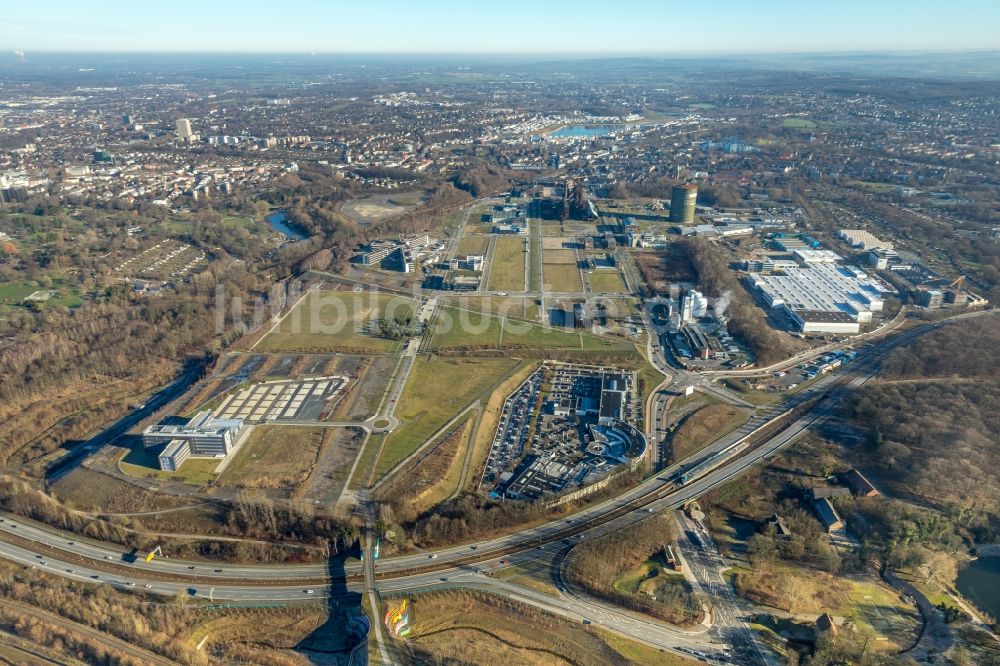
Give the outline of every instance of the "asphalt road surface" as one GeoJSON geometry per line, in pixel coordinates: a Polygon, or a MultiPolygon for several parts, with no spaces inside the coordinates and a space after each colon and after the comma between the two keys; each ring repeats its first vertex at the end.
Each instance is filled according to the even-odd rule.
{"type": "MultiPolygon", "coordinates": [[[[735,611],[721,613],[716,632],[681,631],[629,613],[589,597],[565,594],[555,597],[489,577],[490,572],[523,562],[548,558],[571,547],[577,541],[609,533],[650,518],[655,513],[674,509],[743,473],[746,469],[775,455],[827,415],[837,401],[873,377],[881,355],[912,340],[918,335],[948,323],[938,322],[904,332],[877,348],[868,350],[851,364],[819,379],[778,408],[759,413],[751,422],[710,445],[694,459],[665,470],[623,494],[580,511],[576,514],[507,536],[439,550],[380,560],[376,572],[378,588],[383,594],[444,587],[482,588],[570,617],[597,624],[650,645],[714,658],[728,645],[750,656],[750,644],[741,638],[740,622],[735,611]],[[757,446],[740,451],[740,442],[755,428],[775,415],[818,396],[825,396],[786,427],[757,446]],[[673,480],[681,468],[732,448],[738,453],[679,488],[673,480]]],[[[329,592],[324,582],[329,572],[327,565],[221,565],[157,558],[147,564],[142,557],[126,563],[121,546],[96,542],[5,514],[0,525],[0,557],[66,578],[171,596],[180,594],[212,600],[257,601],[296,601],[322,597],[329,592]]],[[[727,586],[714,580],[712,554],[708,550],[698,564],[714,597],[723,598],[730,594],[727,586]]],[[[347,583],[348,591],[362,592],[361,563],[351,562],[344,566],[345,574],[358,579],[347,583]]]]}

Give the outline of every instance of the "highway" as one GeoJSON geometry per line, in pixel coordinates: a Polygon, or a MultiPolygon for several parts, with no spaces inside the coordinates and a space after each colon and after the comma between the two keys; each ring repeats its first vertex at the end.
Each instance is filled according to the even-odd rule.
{"type": "MultiPolygon", "coordinates": [[[[580,540],[603,535],[646,520],[656,513],[672,510],[745,472],[749,468],[774,456],[826,416],[839,400],[875,376],[880,358],[886,353],[928,331],[948,324],[958,318],[916,327],[895,336],[878,347],[866,348],[853,363],[822,377],[783,404],[759,412],[749,423],[711,444],[692,459],[662,471],[619,496],[590,506],[572,515],[510,535],[426,553],[417,553],[380,560],[374,573],[381,594],[404,594],[409,591],[445,587],[474,587],[497,592],[569,617],[579,618],[664,649],[718,647],[717,633],[681,631],[631,614],[589,597],[565,594],[557,598],[497,580],[486,574],[523,562],[552,557],[569,550],[580,540]],[[717,454],[732,451],[731,457],[720,455],[719,464],[679,488],[674,480],[680,471],[717,454]],[[789,409],[801,406],[793,421],[774,431],[789,409]],[[749,434],[771,432],[759,442],[746,440],[749,434]]],[[[122,546],[93,541],[4,513],[0,527],[0,557],[71,579],[172,596],[179,594],[212,600],[289,602],[320,598],[328,593],[329,565],[230,565],[157,558],[147,564],[141,556],[133,562],[124,562],[122,546]]],[[[359,592],[364,589],[361,563],[351,562],[344,566],[347,590],[359,592]]],[[[733,612],[720,618],[720,627],[738,628],[733,612]]]]}
{"type": "MultiPolygon", "coordinates": [[[[570,516],[502,537],[423,553],[417,553],[381,560],[379,566],[380,590],[384,579],[418,568],[444,570],[450,565],[474,559],[487,560],[489,552],[529,550],[536,545],[558,540],[585,527],[592,529],[598,526],[620,524],[621,518],[608,519],[609,514],[631,507],[630,515],[641,515],[646,503],[655,510],[676,507],[727,481],[786,445],[825,414],[829,407],[806,414],[763,444],[744,453],[681,488],[675,488],[674,477],[682,468],[702,461],[728,449],[749,435],[770,423],[780,410],[787,410],[826,393],[831,385],[865,366],[861,357],[840,371],[826,375],[779,407],[770,407],[761,411],[746,424],[714,442],[690,459],[666,469],[618,496],[583,509],[570,516]]],[[[327,565],[239,565],[194,563],[157,557],[149,564],[141,558],[125,566],[137,576],[173,575],[199,581],[244,579],[248,581],[287,582],[311,581],[319,583],[328,577],[327,565]]],[[[7,534],[29,540],[70,556],[99,560],[110,566],[122,563],[123,547],[94,541],[5,514],[0,526],[0,536],[7,534]]],[[[937,322],[896,337],[894,345],[904,343],[926,328],[942,326],[937,322]]],[[[360,563],[352,562],[345,565],[346,576],[359,578],[362,571],[360,563]]],[[[849,386],[856,387],[868,380],[870,373],[849,379],[849,386]]],[[[243,588],[253,583],[243,582],[243,588]]]]}
{"type": "MultiPolygon", "coordinates": [[[[509,535],[472,544],[381,560],[379,564],[380,590],[396,575],[417,568],[439,570],[430,572],[435,575],[453,565],[464,564],[469,560],[490,561],[490,553],[514,549],[504,554],[509,560],[513,555],[543,551],[547,544],[582,531],[589,535],[594,530],[616,529],[647,517],[650,510],[659,511],[679,506],[728,480],[785,446],[826,413],[824,409],[819,415],[808,413],[766,442],[682,487],[676,489],[673,477],[683,465],[674,465],[619,496],[586,508],[568,517],[509,535]],[[624,514],[607,519],[617,510],[624,514]]],[[[122,546],[97,542],[6,514],[0,524],[0,534],[27,540],[46,548],[49,559],[82,558],[94,560],[106,567],[120,568],[138,579],[175,576],[203,584],[218,580],[222,590],[229,580],[239,579],[245,581],[231,589],[259,588],[248,593],[257,596],[268,583],[298,583],[302,581],[322,581],[328,577],[327,565],[219,565],[159,558],[147,563],[142,556],[130,563],[124,561],[122,546]]],[[[769,422],[771,414],[764,412],[742,427],[718,440],[700,453],[693,462],[697,462],[731,447],[759,427],[769,422]]],[[[840,374],[830,374],[796,396],[792,403],[800,404],[825,391],[827,386],[840,378],[840,374]]],[[[361,563],[349,563],[344,568],[348,577],[361,578],[361,563]]],[[[849,382],[855,386],[868,379],[866,374],[849,382]]]]}

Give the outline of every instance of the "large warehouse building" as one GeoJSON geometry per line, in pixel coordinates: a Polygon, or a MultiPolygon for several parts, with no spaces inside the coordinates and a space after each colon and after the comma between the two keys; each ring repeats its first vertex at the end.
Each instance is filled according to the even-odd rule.
{"type": "Polygon", "coordinates": [[[893,249],[893,244],[877,237],[865,230],[857,229],[839,229],[836,234],[839,238],[854,247],[867,250],[873,248],[893,249]]]}
{"type": "Polygon", "coordinates": [[[160,468],[165,471],[176,471],[188,457],[225,457],[237,447],[250,428],[240,419],[216,419],[211,412],[204,411],[199,413],[185,425],[172,425],[158,424],[147,427],[142,433],[143,443],[146,448],[162,444],[167,445],[159,457],[160,468]]]}
{"type": "Polygon", "coordinates": [[[760,301],[770,308],[783,308],[802,333],[859,333],[861,323],[871,321],[874,312],[883,310],[883,293],[891,291],[884,284],[860,271],[849,267],[823,263],[787,270],[784,275],[765,275],[750,273],[747,279],[760,301]]]}

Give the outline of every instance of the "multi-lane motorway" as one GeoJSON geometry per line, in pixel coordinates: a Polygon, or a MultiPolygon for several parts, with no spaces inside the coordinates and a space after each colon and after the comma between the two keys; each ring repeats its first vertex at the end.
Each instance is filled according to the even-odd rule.
{"type": "MultiPolygon", "coordinates": [[[[947,325],[947,321],[919,326],[864,351],[854,363],[821,378],[780,407],[758,413],[749,423],[712,444],[694,459],[664,470],[619,496],[560,519],[507,536],[444,549],[380,560],[377,573],[378,589],[385,594],[447,586],[483,588],[506,595],[562,615],[601,624],[610,629],[663,649],[712,650],[718,648],[719,636],[708,632],[687,632],[668,627],[585,596],[566,594],[556,598],[498,580],[486,574],[526,561],[552,557],[573,547],[579,540],[599,536],[648,519],[654,513],[674,509],[741,474],[750,467],[774,455],[823,418],[842,396],[868,381],[876,372],[879,359],[888,351],[933,328],[947,325]],[[730,457],[719,455],[720,464],[682,486],[676,486],[676,475],[694,463],[727,451],[738,451],[730,457]],[[785,411],[801,405],[801,412],[788,416],[785,411]]],[[[147,563],[142,557],[126,562],[121,546],[93,541],[10,515],[3,515],[0,524],[0,557],[68,578],[167,595],[184,594],[214,600],[263,601],[297,601],[326,596],[332,573],[327,565],[219,565],[159,558],[147,563]]],[[[342,566],[343,586],[352,591],[363,591],[361,564],[354,562],[342,566]]]]}

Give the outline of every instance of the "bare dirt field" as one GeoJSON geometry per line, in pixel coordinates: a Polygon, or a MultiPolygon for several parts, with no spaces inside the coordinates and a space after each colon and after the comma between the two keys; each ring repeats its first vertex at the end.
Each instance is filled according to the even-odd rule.
{"type": "Polygon", "coordinates": [[[555,250],[546,250],[544,253],[544,263],[549,264],[571,264],[575,265],[577,262],[576,254],[573,250],[560,249],[555,250]]]}
{"type": "Polygon", "coordinates": [[[542,237],[542,244],[543,250],[558,250],[570,248],[573,244],[575,242],[573,238],[569,237],[560,236],[558,237],[542,237]]]}
{"type": "Polygon", "coordinates": [[[412,192],[385,194],[347,201],[343,205],[341,210],[343,214],[361,224],[376,222],[389,217],[407,212],[420,204],[425,196],[425,192],[421,191],[412,192]]]}

